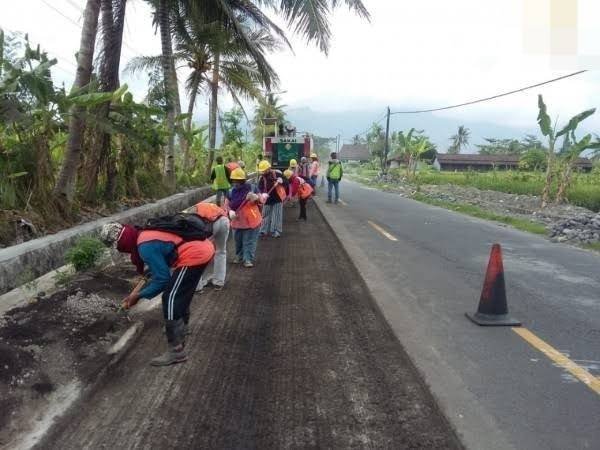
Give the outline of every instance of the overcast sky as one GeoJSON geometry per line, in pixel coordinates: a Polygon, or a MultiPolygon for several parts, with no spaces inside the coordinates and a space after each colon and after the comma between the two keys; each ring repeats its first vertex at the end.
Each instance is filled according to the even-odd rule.
{"type": "MultiPolygon", "coordinates": [[[[372,15],[371,23],[362,21],[342,8],[333,17],[333,39],[330,54],[326,56],[296,37],[291,37],[295,52],[285,51],[272,55],[271,60],[281,77],[284,103],[291,107],[309,107],[319,111],[346,110],[382,110],[389,104],[393,110],[436,107],[471,100],[543,81],[581,69],[593,69],[588,73],[545,87],[480,105],[438,113],[462,121],[488,121],[519,127],[535,124],[537,93],[543,93],[553,115],[563,119],[584,109],[600,106],[600,25],[600,2],[596,0],[564,0],[565,5],[578,5],[576,37],[579,57],[555,58],[550,55],[550,0],[363,0],[372,15]]],[[[60,62],[54,77],[70,86],[75,70],[73,53],[78,49],[84,0],[1,0],[0,27],[8,30],[28,32],[32,42],[38,43],[60,62]]],[[[122,68],[127,59],[136,54],[153,55],[160,52],[160,42],[154,31],[148,6],[141,0],[129,0],[122,68]]],[[[128,83],[138,98],[144,95],[145,77],[124,76],[122,81],[128,83]]],[[[600,112],[585,127],[600,132],[600,112]]],[[[573,31],[559,30],[559,36],[570,42],[573,31]]],[[[206,98],[198,102],[199,111],[206,110],[206,98]]],[[[342,130],[347,136],[363,130],[342,130]]]]}

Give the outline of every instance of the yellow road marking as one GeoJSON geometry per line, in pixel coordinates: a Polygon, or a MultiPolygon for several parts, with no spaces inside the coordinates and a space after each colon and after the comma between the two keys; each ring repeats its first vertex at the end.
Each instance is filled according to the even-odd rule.
{"type": "Polygon", "coordinates": [[[594,376],[580,366],[575,363],[563,354],[525,328],[518,327],[520,328],[513,328],[511,329],[531,345],[557,364],[565,369],[595,392],[600,395],[600,379],[594,376]]]}
{"type": "Polygon", "coordinates": [[[371,221],[368,221],[368,222],[373,228],[379,232],[384,236],[390,240],[393,241],[397,241],[397,238],[396,238],[392,235],[383,229],[383,228],[376,224],[371,221]]]}

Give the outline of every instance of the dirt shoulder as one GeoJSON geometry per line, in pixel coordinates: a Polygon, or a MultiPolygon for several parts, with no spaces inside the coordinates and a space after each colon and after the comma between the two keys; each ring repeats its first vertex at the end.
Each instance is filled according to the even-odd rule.
{"type": "Polygon", "coordinates": [[[109,357],[106,352],[110,346],[131,324],[124,313],[117,311],[120,300],[132,289],[130,280],[134,274],[128,267],[113,267],[104,270],[76,275],[65,287],[50,296],[33,299],[24,306],[9,310],[0,320],[0,447],[9,444],[15,436],[28,430],[38,415],[56,401],[56,395],[74,385],[84,386],[92,383],[101,369],[107,364],[109,357]]]}
{"type": "Polygon", "coordinates": [[[153,368],[148,365],[149,359],[164,348],[164,337],[158,310],[152,323],[147,323],[139,341],[118,366],[111,369],[97,391],[61,422],[40,448],[231,448],[248,449],[325,448],[402,448],[445,449],[460,448],[456,437],[421,381],[409,359],[375,305],[357,271],[316,209],[310,206],[308,224],[295,222],[296,210],[287,210],[283,238],[260,240],[256,267],[250,270],[230,265],[227,286],[221,291],[206,289],[192,303],[192,334],[187,343],[190,357],[187,363],[167,368],[153,368]]]}

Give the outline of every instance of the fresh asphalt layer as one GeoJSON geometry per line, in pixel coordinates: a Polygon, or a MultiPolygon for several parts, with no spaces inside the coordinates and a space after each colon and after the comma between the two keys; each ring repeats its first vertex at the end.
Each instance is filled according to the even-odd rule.
{"type": "Polygon", "coordinates": [[[600,256],[588,251],[550,242],[544,238],[407,199],[344,180],[341,185],[342,202],[337,205],[321,204],[325,216],[353,259],[387,319],[466,444],[469,448],[568,449],[590,449],[600,447],[600,395],[549,358],[508,327],[477,327],[463,313],[476,311],[491,245],[496,242],[502,245],[510,315],[522,322],[523,326],[593,376],[600,377],[600,256]]]}

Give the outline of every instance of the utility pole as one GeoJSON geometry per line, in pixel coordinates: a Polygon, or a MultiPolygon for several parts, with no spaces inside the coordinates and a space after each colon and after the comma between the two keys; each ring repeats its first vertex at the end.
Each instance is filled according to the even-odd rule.
{"type": "Polygon", "coordinates": [[[388,105],[387,110],[387,117],[386,128],[385,141],[383,166],[382,170],[384,174],[387,174],[387,165],[389,150],[389,137],[390,115],[390,109],[388,105]]]}

